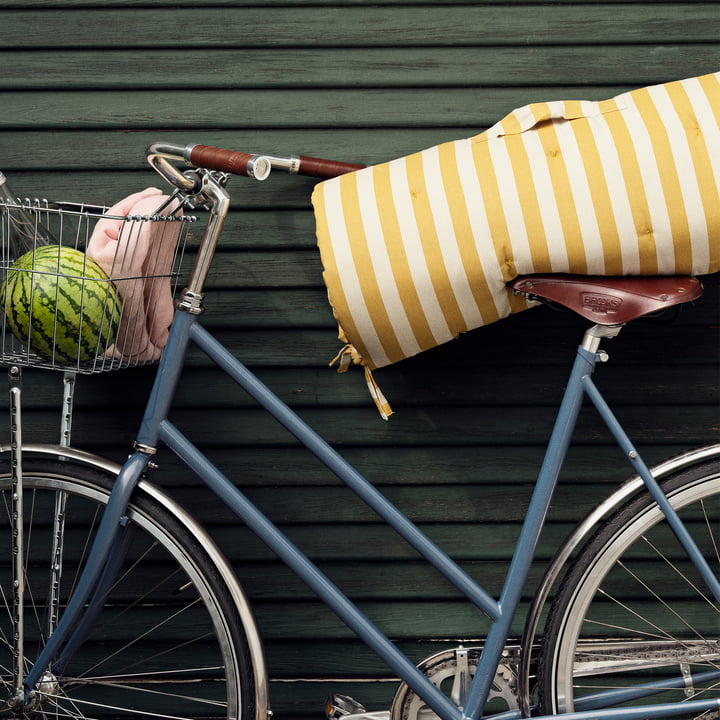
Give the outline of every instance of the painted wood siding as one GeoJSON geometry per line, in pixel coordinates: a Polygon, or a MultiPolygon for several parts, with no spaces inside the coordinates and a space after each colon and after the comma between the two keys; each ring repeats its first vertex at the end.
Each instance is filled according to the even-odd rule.
{"type": "MultiPolygon", "coordinates": [[[[481,131],[521,104],[552,99],[604,99],[631,88],[720,70],[720,4],[713,2],[452,2],[328,0],[317,2],[174,2],[37,0],[29,3],[0,0],[0,165],[18,194],[109,203],[159,180],[144,163],[143,150],[150,141],[193,142],[279,154],[296,152],[371,164],[481,131]]],[[[495,593],[526,507],[532,481],[583,323],[564,313],[535,309],[375,374],[397,413],[384,424],[369,399],[360,371],[340,376],[326,366],[339,347],[321,276],[310,205],[311,180],[274,176],[264,184],[238,179],[232,181],[233,210],[208,289],[206,324],[263,379],[495,593]]],[[[192,355],[174,417],[258,504],[417,661],[451,641],[481,638],[486,624],[367,511],[200,357],[192,355]]],[[[266,642],[274,709],[281,717],[318,716],[329,689],[347,691],[373,706],[386,707],[395,689],[382,665],[331,616],[300,583],[165,454],[157,478],[212,526],[252,598],[266,642]]],[[[684,447],[718,439],[718,282],[706,277],[707,295],[671,324],[638,324],[609,345],[612,361],[598,376],[638,445],[656,461],[684,447]]],[[[593,415],[585,412],[538,557],[545,561],[578,519],[628,474],[593,415]]],[[[80,381],[74,444],[121,459],[128,450],[151,373],[144,369],[80,381]]],[[[26,382],[26,435],[31,439],[56,439],[58,386],[44,376],[26,382]]],[[[536,564],[525,602],[542,572],[536,564]]]]}

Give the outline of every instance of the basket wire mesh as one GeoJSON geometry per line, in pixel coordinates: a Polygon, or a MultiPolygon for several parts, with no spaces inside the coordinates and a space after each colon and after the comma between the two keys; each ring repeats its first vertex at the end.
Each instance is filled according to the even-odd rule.
{"type": "Polygon", "coordinates": [[[174,309],[173,297],[179,281],[189,226],[197,217],[184,215],[177,202],[160,195],[141,198],[145,205],[150,202],[161,211],[129,215],[113,213],[114,208],[41,200],[0,200],[0,324],[2,331],[0,362],[89,374],[158,362],[167,338],[174,309]]]}

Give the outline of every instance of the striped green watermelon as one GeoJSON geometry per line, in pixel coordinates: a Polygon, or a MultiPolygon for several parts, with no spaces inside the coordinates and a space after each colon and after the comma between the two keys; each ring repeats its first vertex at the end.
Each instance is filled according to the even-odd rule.
{"type": "Polygon", "coordinates": [[[10,268],[0,290],[0,301],[4,307],[8,326],[19,340],[47,359],[59,364],[73,364],[90,361],[103,352],[114,342],[120,322],[122,303],[115,287],[97,263],[79,250],[55,245],[46,245],[24,254],[10,268]]]}

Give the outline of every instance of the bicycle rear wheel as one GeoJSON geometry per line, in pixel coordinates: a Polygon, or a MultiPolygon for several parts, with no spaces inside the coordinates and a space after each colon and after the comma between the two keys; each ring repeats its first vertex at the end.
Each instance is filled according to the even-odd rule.
{"type": "MultiPolygon", "coordinates": [[[[104,596],[102,606],[88,636],[64,669],[48,669],[28,717],[121,718],[233,718],[255,720],[253,679],[246,638],[229,590],[203,547],[172,514],[145,493],[137,492],[128,513],[123,542],[123,563],[104,596]]],[[[108,498],[113,477],[92,468],[62,461],[23,458],[24,568],[24,665],[27,672],[53,627],[52,616],[63,608],[77,578],[108,498]]],[[[13,695],[14,633],[11,545],[11,486],[8,462],[0,464],[0,548],[7,550],[0,559],[0,683],[3,694],[0,717],[13,716],[4,701],[13,695]]]]}
{"type": "MultiPolygon", "coordinates": [[[[714,598],[679,544],[662,513],[647,493],[642,493],[617,511],[585,546],[567,573],[549,613],[539,667],[540,700],[543,712],[554,713],[653,703],[720,698],[720,603],[714,598]]],[[[716,459],[675,473],[664,482],[662,487],[715,573],[720,573],[720,463],[716,459]]],[[[697,716],[706,720],[719,717],[716,709],[697,716]]]]}

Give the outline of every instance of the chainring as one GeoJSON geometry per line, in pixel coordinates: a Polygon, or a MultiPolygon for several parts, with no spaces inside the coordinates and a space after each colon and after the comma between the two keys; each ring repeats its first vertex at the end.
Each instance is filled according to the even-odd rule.
{"type": "MultiPolygon", "coordinates": [[[[442,651],[422,661],[418,667],[431,682],[443,690],[458,707],[463,708],[470,683],[477,669],[482,648],[465,648],[461,646],[453,649],[442,651]]],[[[507,710],[519,710],[519,701],[517,691],[517,672],[510,654],[507,650],[503,655],[503,659],[497,669],[488,698],[488,705],[492,704],[507,710]]],[[[391,720],[434,720],[438,717],[406,683],[402,683],[396,692],[391,709],[391,720]]]]}

